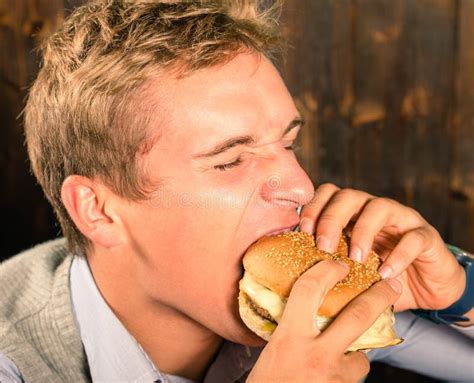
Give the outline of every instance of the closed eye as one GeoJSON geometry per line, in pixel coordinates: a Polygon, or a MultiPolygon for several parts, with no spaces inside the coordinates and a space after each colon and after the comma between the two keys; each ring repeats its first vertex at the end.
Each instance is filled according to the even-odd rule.
{"type": "Polygon", "coordinates": [[[231,168],[233,168],[239,166],[242,162],[241,158],[239,156],[235,161],[228,163],[214,166],[214,169],[222,171],[225,171],[231,168]]]}
{"type": "MultiPolygon", "coordinates": [[[[216,165],[215,164],[214,169],[221,171],[225,171],[238,166],[243,162],[240,156],[237,159],[231,162],[224,164],[216,165]]],[[[291,144],[284,147],[284,148],[289,151],[295,151],[299,149],[299,146],[298,146],[294,143],[291,144]]]]}

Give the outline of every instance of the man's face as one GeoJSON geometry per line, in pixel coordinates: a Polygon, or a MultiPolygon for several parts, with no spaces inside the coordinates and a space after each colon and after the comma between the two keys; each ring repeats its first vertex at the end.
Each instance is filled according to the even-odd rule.
{"type": "Polygon", "coordinates": [[[144,291],[155,300],[170,306],[225,338],[241,343],[256,344],[257,337],[248,331],[240,320],[237,307],[238,282],[242,275],[241,260],[246,249],[260,237],[278,230],[294,227],[298,223],[297,206],[307,203],[314,193],[311,181],[297,162],[291,148],[300,127],[298,112],[279,74],[268,60],[255,54],[239,54],[236,58],[225,64],[195,72],[183,78],[160,78],[153,102],[158,105],[156,119],[164,122],[153,128],[160,137],[143,161],[149,179],[160,181],[160,185],[148,201],[127,203],[125,220],[132,248],[137,260],[137,279],[144,291]]]}

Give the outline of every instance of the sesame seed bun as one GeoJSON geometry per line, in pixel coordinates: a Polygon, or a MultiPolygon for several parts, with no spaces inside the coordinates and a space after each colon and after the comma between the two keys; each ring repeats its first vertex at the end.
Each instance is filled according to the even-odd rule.
{"type": "MultiPolygon", "coordinates": [[[[347,263],[350,267],[350,273],[332,289],[327,294],[317,313],[318,327],[325,328],[329,323],[351,300],[381,279],[377,271],[381,261],[375,252],[370,253],[368,261],[364,264],[360,264],[348,258],[348,241],[346,236],[342,236],[336,253],[331,254],[316,248],[313,235],[297,232],[291,232],[269,237],[263,237],[248,249],[243,259],[243,264],[245,271],[244,277],[240,283],[239,308],[242,319],[251,330],[264,339],[268,341],[280,318],[283,309],[292,287],[298,278],[313,265],[325,259],[337,259],[347,263]]],[[[356,345],[357,349],[376,348],[401,343],[392,328],[394,320],[392,310],[388,309],[378,321],[378,334],[374,334],[374,330],[364,339],[356,345]]]]}

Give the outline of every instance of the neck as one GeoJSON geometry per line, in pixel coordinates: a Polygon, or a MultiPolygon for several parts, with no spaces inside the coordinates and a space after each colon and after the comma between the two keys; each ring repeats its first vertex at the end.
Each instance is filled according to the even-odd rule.
{"type": "Polygon", "coordinates": [[[202,380],[221,343],[221,339],[185,316],[168,307],[156,303],[153,307],[134,307],[133,312],[147,313],[143,315],[127,315],[127,310],[119,309],[113,310],[128,330],[135,338],[156,366],[164,373],[176,375],[198,381],[202,380]]]}
{"type": "Polygon", "coordinates": [[[221,338],[197,322],[175,309],[150,298],[139,289],[139,285],[133,278],[133,273],[129,272],[130,266],[124,269],[117,258],[113,259],[103,254],[89,254],[88,261],[96,283],[102,295],[108,304],[129,332],[137,341],[161,372],[175,375],[198,381],[202,379],[222,342],[221,338]]]}

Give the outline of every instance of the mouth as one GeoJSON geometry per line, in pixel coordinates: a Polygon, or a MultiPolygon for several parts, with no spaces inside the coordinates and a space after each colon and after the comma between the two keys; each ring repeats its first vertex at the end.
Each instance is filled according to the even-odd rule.
{"type": "Polygon", "coordinates": [[[265,234],[265,236],[272,236],[284,233],[290,232],[295,230],[298,225],[298,224],[295,225],[275,230],[265,234]]]}

